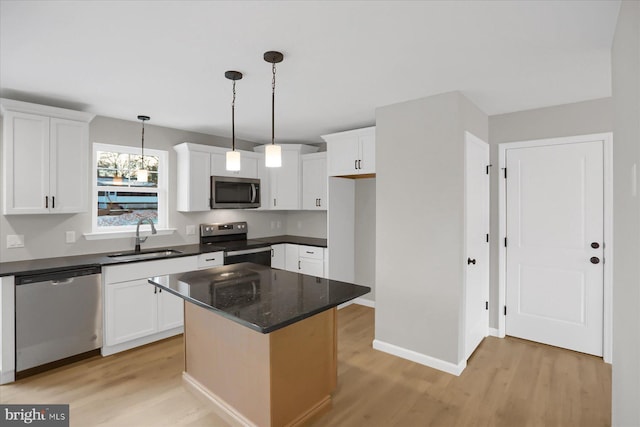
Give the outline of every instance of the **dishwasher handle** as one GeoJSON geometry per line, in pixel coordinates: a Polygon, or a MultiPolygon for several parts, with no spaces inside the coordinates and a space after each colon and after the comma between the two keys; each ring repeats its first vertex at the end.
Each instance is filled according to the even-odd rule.
{"type": "Polygon", "coordinates": [[[83,267],[74,267],[45,271],[23,275],[16,275],[15,280],[15,284],[16,286],[34,283],[52,281],[57,281],[61,282],[71,278],[90,275],[99,274],[101,273],[101,266],[85,266],[83,267]]]}
{"type": "Polygon", "coordinates": [[[66,278],[68,279],[58,280],[53,280],[51,281],[51,285],[56,286],[69,284],[73,282],[74,280],[74,278],[66,278]]]}

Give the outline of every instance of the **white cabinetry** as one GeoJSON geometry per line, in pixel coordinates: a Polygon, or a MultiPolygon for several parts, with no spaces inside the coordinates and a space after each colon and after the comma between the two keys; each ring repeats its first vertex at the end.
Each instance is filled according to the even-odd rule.
{"type": "Polygon", "coordinates": [[[144,262],[123,264],[103,267],[104,301],[104,334],[105,340],[102,350],[104,356],[162,339],[182,332],[183,320],[183,300],[148,283],[149,277],[196,270],[198,265],[198,256],[192,256],[144,262]]]}
{"type": "Polygon", "coordinates": [[[271,267],[274,268],[285,269],[285,244],[276,244],[271,246],[272,252],[271,263],[271,267]]]}
{"type": "Polygon", "coordinates": [[[200,151],[192,144],[185,143],[174,146],[174,149],[177,153],[177,210],[181,212],[187,212],[206,211],[210,210],[210,178],[211,162],[210,153],[205,151],[200,151]]]}
{"type": "Polygon", "coordinates": [[[177,210],[183,212],[210,211],[210,179],[211,175],[253,178],[258,177],[258,163],[261,155],[253,152],[241,151],[241,170],[236,172],[226,171],[226,153],[228,149],[184,142],[173,147],[177,154],[177,210]]]}
{"type": "MultiPolygon", "coordinates": [[[[298,210],[302,208],[301,195],[302,187],[301,183],[302,177],[301,155],[315,152],[319,148],[311,146],[298,144],[285,144],[281,146],[282,166],[277,168],[260,168],[261,173],[260,177],[263,190],[261,193],[261,203],[263,207],[274,210],[298,210]],[[268,181],[266,187],[263,181],[268,181]]],[[[264,154],[264,146],[254,147],[255,151],[264,154]]]]}
{"type": "Polygon", "coordinates": [[[328,176],[334,176],[370,175],[375,173],[375,126],[366,128],[343,132],[322,136],[327,143],[327,158],[328,176]]]}
{"type": "Polygon", "coordinates": [[[327,175],[326,152],[320,153],[314,153],[301,156],[302,158],[302,183],[303,187],[302,194],[302,208],[306,210],[327,210],[327,175]]]}
{"type": "Polygon", "coordinates": [[[3,125],[4,214],[78,213],[88,211],[88,170],[89,122],[94,118],[93,114],[20,102],[1,98],[3,125]]]}
{"type": "MultiPolygon", "coordinates": [[[[284,254],[280,255],[285,260],[281,267],[275,268],[284,268],[285,270],[319,277],[326,277],[326,261],[324,255],[325,249],[321,247],[292,244],[287,243],[283,245],[273,245],[272,248],[275,246],[283,246],[280,250],[284,249],[284,254]]],[[[274,267],[274,258],[272,258],[272,267],[274,267]]]]}
{"type": "Polygon", "coordinates": [[[222,152],[211,153],[211,175],[250,178],[258,178],[258,161],[260,156],[256,153],[241,151],[241,169],[238,171],[228,171],[226,168],[226,153],[227,149],[222,152]]]}

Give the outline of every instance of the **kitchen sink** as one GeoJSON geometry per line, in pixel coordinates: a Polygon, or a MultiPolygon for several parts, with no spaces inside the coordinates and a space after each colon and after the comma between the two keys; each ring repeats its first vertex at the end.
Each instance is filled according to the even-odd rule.
{"type": "Polygon", "coordinates": [[[181,254],[182,252],[172,249],[164,249],[160,250],[153,250],[137,252],[132,251],[130,252],[125,252],[108,255],[108,257],[114,259],[114,260],[125,261],[143,260],[161,258],[181,254]]]}

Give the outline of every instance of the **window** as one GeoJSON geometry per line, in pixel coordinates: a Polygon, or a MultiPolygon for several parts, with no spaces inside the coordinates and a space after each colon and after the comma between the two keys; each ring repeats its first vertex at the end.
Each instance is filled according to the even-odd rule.
{"type": "Polygon", "coordinates": [[[126,231],[134,229],[141,218],[148,218],[159,228],[167,228],[167,179],[168,155],[166,151],[145,149],[144,164],[144,169],[148,170],[148,177],[146,182],[138,181],[137,170],[142,169],[141,161],[140,148],[136,147],[123,146],[94,143],[93,147],[94,171],[93,196],[93,232],[126,231]]]}

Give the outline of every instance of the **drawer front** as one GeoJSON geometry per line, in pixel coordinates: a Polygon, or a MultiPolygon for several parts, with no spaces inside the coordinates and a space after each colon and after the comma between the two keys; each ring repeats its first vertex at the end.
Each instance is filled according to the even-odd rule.
{"type": "Polygon", "coordinates": [[[300,245],[298,249],[298,253],[299,257],[304,258],[309,258],[314,259],[323,260],[324,256],[322,247],[308,246],[300,245]]]}
{"type": "Polygon", "coordinates": [[[204,269],[211,268],[223,265],[224,261],[224,252],[220,251],[219,252],[215,252],[200,254],[198,257],[198,269],[204,269]]]}
{"type": "Polygon", "coordinates": [[[197,269],[197,256],[188,256],[150,261],[136,262],[126,264],[111,266],[107,266],[102,269],[104,283],[108,284],[134,280],[143,279],[155,276],[191,271],[197,269]]]}

